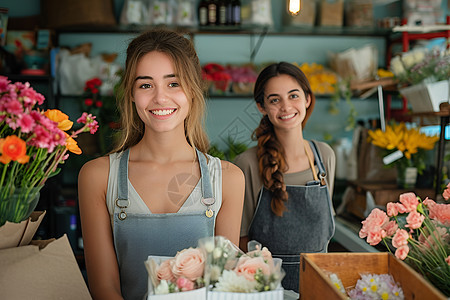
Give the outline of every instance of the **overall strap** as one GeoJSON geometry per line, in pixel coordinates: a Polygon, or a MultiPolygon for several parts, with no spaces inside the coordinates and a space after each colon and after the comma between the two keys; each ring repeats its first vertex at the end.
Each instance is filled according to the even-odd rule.
{"type": "Polygon", "coordinates": [[[212,199],[213,197],[212,189],[211,184],[208,168],[206,159],[205,154],[204,154],[197,149],[196,150],[197,156],[199,160],[200,169],[202,180],[201,179],[202,187],[202,197],[205,199],[212,199]]]}
{"type": "Polygon", "coordinates": [[[317,146],[313,140],[309,141],[312,151],[314,155],[315,160],[319,169],[319,176],[321,185],[326,185],[326,183],[325,179],[327,175],[326,172],[323,162],[318,150],[317,146]]]}
{"type": "Polygon", "coordinates": [[[120,210],[118,217],[120,220],[124,220],[127,218],[127,214],[125,210],[129,206],[128,191],[128,169],[129,149],[122,152],[121,157],[119,162],[118,177],[118,195],[115,201],[115,207],[119,208],[120,210]]]}

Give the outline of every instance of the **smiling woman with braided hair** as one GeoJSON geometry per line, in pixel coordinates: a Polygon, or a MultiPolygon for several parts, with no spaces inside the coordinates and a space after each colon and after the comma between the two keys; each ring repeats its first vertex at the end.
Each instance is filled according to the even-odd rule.
{"type": "Polygon", "coordinates": [[[258,145],[236,157],[235,162],[244,172],[246,184],[240,246],[245,251],[249,240],[256,240],[271,251],[274,257],[281,257],[286,275],[282,283],[284,288],[298,292],[299,284],[299,253],[308,252],[326,252],[335,228],[331,198],[333,188],[335,168],[335,154],[328,144],[317,141],[306,141],[303,137],[303,129],[314,108],[315,98],[306,77],[300,69],[293,65],[285,62],[281,62],[267,66],[259,75],[255,84],[254,95],[257,107],[263,115],[258,128],[253,132],[258,145]]]}

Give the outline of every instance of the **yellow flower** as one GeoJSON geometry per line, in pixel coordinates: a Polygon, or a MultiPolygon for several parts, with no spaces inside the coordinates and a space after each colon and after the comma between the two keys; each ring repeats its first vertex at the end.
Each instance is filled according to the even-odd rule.
{"type": "Polygon", "coordinates": [[[58,123],[58,128],[61,130],[66,131],[72,128],[73,122],[69,120],[69,116],[59,110],[55,109],[50,109],[52,110],[48,110],[44,113],[46,117],[53,121],[58,123]]]}

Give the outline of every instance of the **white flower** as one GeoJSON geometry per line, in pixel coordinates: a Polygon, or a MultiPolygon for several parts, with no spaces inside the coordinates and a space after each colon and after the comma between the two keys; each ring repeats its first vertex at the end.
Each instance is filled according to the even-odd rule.
{"type": "Polygon", "coordinates": [[[214,249],[213,252],[213,258],[216,259],[220,258],[221,257],[223,252],[221,248],[218,247],[214,249]]]}
{"type": "Polygon", "coordinates": [[[417,64],[421,62],[425,59],[425,51],[423,50],[416,50],[414,51],[413,52],[414,60],[414,64],[417,64]]]}
{"type": "Polygon", "coordinates": [[[390,67],[391,71],[397,76],[402,74],[406,72],[406,71],[401,60],[401,58],[400,56],[396,56],[391,60],[390,67]]]}
{"type": "Polygon", "coordinates": [[[244,276],[238,276],[234,271],[224,270],[216,285],[214,289],[215,291],[232,292],[248,293],[252,292],[256,292],[256,286],[257,282],[255,281],[252,282],[247,280],[244,276]]]}
{"type": "Polygon", "coordinates": [[[168,294],[169,292],[169,286],[166,280],[161,280],[159,285],[157,286],[155,290],[155,294],[168,294]]]}
{"type": "Polygon", "coordinates": [[[219,266],[215,265],[214,265],[209,268],[210,273],[210,280],[213,281],[217,281],[219,278],[221,274],[221,268],[219,266]]]}
{"type": "Polygon", "coordinates": [[[408,69],[415,65],[416,63],[415,59],[414,54],[413,52],[407,52],[402,55],[401,59],[405,67],[406,68],[408,69]]]}
{"type": "Polygon", "coordinates": [[[215,248],[214,244],[214,240],[208,240],[208,241],[204,243],[204,249],[207,251],[205,252],[211,253],[215,248]]]}
{"type": "Polygon", "coordinates": [[[337,288],[338,290],[344,294],[346,294],[346,292],[341,280],[337,275],[338,274],[332,273],[329,277],[332,282],[337,288]]]}

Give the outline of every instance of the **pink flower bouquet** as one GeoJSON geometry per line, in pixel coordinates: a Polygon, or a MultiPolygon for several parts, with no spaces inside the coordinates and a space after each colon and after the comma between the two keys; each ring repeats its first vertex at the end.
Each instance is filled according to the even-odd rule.
{"type": "Polygon", "coordinates": [[[281,260],[272,258],[270,251],[265,247],[261,247],[261,244],[255,241],[250,241],[248,246],[249,252],[244,253],[230,242],[222,237],[216,237],[214,238],[208,238],[200,241],[200,246],[206,254],[206,261],[205,278],[209,286],[208,299],[238,299],[242,300],[261,299],[283,299],[283,290],[281,286],[281,281],[285,274],[281,267],[281,260]]]}
{"type": "MultiPolygon", "coordinates": [[[[360,238],[365,238],[370,245],[378,245],[382,240],[390,251],[395,248],[395,256],[409,264],[448,297],[450,293],[450,204],[439,204],[428,198],[423,201],[411,192],[400,195],[399,202],[387,204],[387,213],[376,207],[362,223],[363,225],[359,233],[360,238]]],[[[443,194],[445,201],[450,198],[450,183],[443,194]]]]}
{"type": "Polygon", "coordinates": [[[77,130],[72,130],[73,123],[65,113],[55,109],[45,111],[40,108],[44,103],[44,96],[38,93],[28,83],[12,82],[6,77],[0,75],[0,223],[0,227],[7,222],[19,223],[27,219],[35,208],[39,199],[39,192],[49,178],[56,175],[60,170],[59,165],[64,163],[69,156],[69,152],[80,155],[82,151],[77,144],[76,139],[80,133],[85,132],[95,133],[99,127],[95,116],[85,113],[76,121],[81,124],[77,130]]]}
{"type": "Polygon", "coordinates": [[[161,296],[168,294],[179,293],[177,299],[206,299],[206,289],[200,289],[205,286],[204,281],[205,256],[202,250],[198,248],[189,248],[179,251],[175,257],[150,257],[145,263],[149,276],[149,299],[169,298],[161,296]]]}

